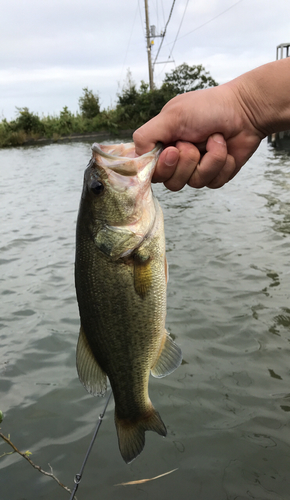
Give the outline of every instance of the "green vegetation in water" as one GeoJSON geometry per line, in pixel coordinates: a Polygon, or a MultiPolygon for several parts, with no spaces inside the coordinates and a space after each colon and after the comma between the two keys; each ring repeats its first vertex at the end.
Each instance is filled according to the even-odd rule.
{"type": "Polygon", "coordinates": [[[27,107],[17,108],[17,115],[15,119],[9,122],[4,118],[0,123],[0,147],[5,147],[21,145],[32,140],[47,139],[56,141],[66,136],[87,134],[100,132],[116,134],[123,130],[133,130],[158,114],[166,103],[177,94],[196,90],[218,85],[202,65],[190,66],[185,63],[166,74],[161,87],[150,91],[149,85],[142,81],[138,90],[132,78],[130,70],[128,70],[126,81],[121,92],[117,94],[117,102],[115,108],[100,109],[99,95],[85,87],[82,95],[79,99],[79,112],[74,114],[65,105],[59,116],[40,116],[30,111],[27,107]]]}

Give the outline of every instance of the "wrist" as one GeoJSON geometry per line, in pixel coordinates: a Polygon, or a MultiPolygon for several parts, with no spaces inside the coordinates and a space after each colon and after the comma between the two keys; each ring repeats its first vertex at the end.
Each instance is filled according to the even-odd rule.
{"type": "Polygon", "coordinates": [[[290,73],[290,58],[263,65],[237,78],[229,83],[237,98],[247,118],[252,126],[262,138],[272,133],[288,129],[290,128],[290,95],[289,91],[290,73]]]}

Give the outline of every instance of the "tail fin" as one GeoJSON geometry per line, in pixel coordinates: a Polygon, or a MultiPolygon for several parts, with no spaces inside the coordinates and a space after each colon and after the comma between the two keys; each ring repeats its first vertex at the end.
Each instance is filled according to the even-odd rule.
{"type": "Polygon", "coordinates": [[[157,412],[152,405],[149,412],[142,416],[137,420],[128,420],[130,419],[123,420],[118,418],[115,413],[115,422],[118,436],[120,452],[125,462],[128,463],[132,462],[143,450],[145,442],[145,431],[152,430],[165,437],[167,433],[166,428],[158,412],[157,412]]]}

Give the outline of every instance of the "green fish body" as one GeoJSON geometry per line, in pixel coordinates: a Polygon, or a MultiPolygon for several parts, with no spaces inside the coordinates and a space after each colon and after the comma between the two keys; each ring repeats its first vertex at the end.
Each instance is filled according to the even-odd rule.
{"type": "Polygon", "coordinates": [[[85,172],[83,191],[78,215],[76,241],[75,282],[81,322],[77,351],[77,368],[80,379],[87,390],[94,395],[104,395],[109,378],[115,401],[115,421],[121,454],[127,464],[140,454],[144,446],[146,430],[153,430],[162,436],[166,436],[166,427],[149,399],[148,386],[150,371],[154,377],[162,377],[172,372],[182,361],[181,351],[165,330],[167,269],[163,217],[161,208],[151,189],[151,178],[161,149],[157,147],[151,152],[139,157],[135,157],[134,143],[126,145],[93,145],[93,156],[85,172]]]}

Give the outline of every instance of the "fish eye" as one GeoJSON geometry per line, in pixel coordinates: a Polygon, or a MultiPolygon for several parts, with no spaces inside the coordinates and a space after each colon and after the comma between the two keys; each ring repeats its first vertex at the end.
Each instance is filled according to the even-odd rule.
{"type": "Polygon", "coordinates": [[[103,192],[104,188],[104,186],[102,182],[96,180],[94,181],[93,181],[90,187],[91,191],[96,195],[98,195],[103,192]]]}

